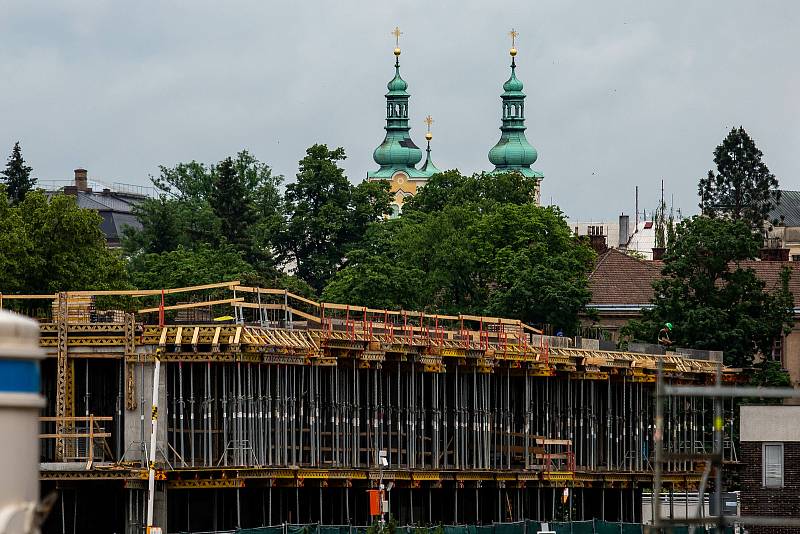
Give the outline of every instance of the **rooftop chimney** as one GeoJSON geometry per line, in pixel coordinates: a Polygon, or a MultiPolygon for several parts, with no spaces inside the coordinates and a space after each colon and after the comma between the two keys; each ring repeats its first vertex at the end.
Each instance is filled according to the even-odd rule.
{"type": "Polygon", "coordinates": [[[629,230],[629,216],[627,215],[621,214],[619,218],[619,241],[618,245],[620,250],[627,250],[627,246],[629,239],[630,235],[629,230]]]}
{"type": "Polygon", "coordinates": [[[606,236],[602,234],[593,234],[588,236],[589,238],[589,246],[593,249],[599,254],[605,253],[608,249],[606,238],[606,236]]]}
{"type": "Polygon", "coordinates": [[[75,186],[78,191],[89,191],[88,185],[87,170],[82,168],[74,169],[75,186]]]}

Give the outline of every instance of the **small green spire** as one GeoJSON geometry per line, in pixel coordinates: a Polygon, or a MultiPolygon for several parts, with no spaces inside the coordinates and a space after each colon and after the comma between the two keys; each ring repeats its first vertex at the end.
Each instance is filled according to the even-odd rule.
{"type": "Polygon", "coordinates": [[[401,78],[400,73],[399,56],[396,60],[395,66],[396,72],[394,78],[387,84],[387,88],[389,92],[389,94],[398,96],[403,95],[407,95],[406,91],[408,84],[401,78]]]}
{"type": "Polygon", "coordinates": [[[423,165],[419,170],[429,177],[433,175],[441,172],[434,164],[431,158],[431,146],[430,146],[433,136],[431,132],[431,126],[434,121],[430,115],[425,118],[425,122],[427,126],[427,131],[425,137],[427,142],[426,155],[426,159],[423,165]]]}
{"type": "Polygon", "coordinates": [[[525,134],[524,104],[525,98],[522,81],[517,78],[515,71],[516,67],[515,58],[517,51],[514,45],[517,34],[513,29],[510,34],[512,38],[512,47],[509,53],[512,57],[511,72],[509,79],[503,84],[502,103],[502,115],[501,138],[493,148],[489,151],[488,158],[495,167],[494,172],[518,172],[527,177],[542,178],[541,172],[529,168],[538,158],[537,150],[527,141],[525,134]]]}
{"type": "Polygon", "coordinates": [[[386,103],[386,133],[384,141],[374,150],[373,159],[381,167],[376,171],[369,172],[367,176],[371,179],[383,178],[390,179],[396,171],[402,171],[413,177],[419,176],[420,171],[414,167],[422,160],[422,153],[409,136],[410,127],[408,123],[408,104],[410,96],[407,92],[408,84],[401,78],[399,59],[401,52],[399,45],[400,30],[396,27],[393,33],[398,41],[394,53],[396,58],[395,65],[395,74],[392,80],[387,84],[386,103]]]}

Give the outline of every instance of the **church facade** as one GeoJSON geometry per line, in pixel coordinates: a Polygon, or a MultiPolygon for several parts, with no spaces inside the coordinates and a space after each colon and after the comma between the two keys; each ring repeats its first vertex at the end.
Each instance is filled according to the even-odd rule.
{"type": "MultiPolygon", "coordinates": [[[[426,117],[428,130],[425,136],[427,144],[425,160],[421,167],[416,167],[422,160],[422,151],[410,137],[408,84],[401,78],[399,59],[401,51],[398,45],[394,50],[395,60],[395,75],[387,85],[385,139],[373,152],[373,159],[379,165],[379,169],[367,173],[367,180],[388,180],[393,199],[392,204],[393,217],[400,214],[404,203],[426,184],[429,178],[440,171],[433,162],[431,156],[431,117],[426,117]]],[[[514,45],[517,33],[511,30],[512,46],[510,53],[512,60],[510,78],[503,84],[501,126],[501,137],[488,154],[489,162],[495,167],[490,173],[517,172],[528,178],[533,178],[540,182],[544,177],[542,173],[531,168],[539,156],[537,151],[527,140],[526,135],[523,84],[516,76],[516,60],[517,50],[514,45]]],[[[540,192],[537,186],[536,204],[539,203],[540,192]]],[[[396,27],[394,34],[397,39],[400,33],[396,27]]]]}

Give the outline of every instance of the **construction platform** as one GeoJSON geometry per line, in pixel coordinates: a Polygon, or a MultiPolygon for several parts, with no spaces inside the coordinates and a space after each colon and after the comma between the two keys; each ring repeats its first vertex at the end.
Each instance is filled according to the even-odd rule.
{"type": "MultiPolygon", "coordinates": [[[[576,347],[574,339],[549,336],[517,320],[469,315],[449,316],[317,302],[283,290],[246,287],[234,281],[195,287],[161,290],[83,291],[44,295],[2,295],[1,303],[41,317],[41,344],[49,354],[41,369],[47,408],[42,420],[42,485],[61,492],[62,515],[74,514],[76,525],[106,512],[131,533],[141,526],[147,487],[151,416],[159,416],[155,458],[157,509],[169,530],[209,530],[283,522],[362,523],[368,520],[366,490],[392,481],[391,512],[402,522],[475,523],[506,520],[564,518],[639,521],[641,489],[653,487],[654,384],[659,363],[671,383],[711,384],[719,363],[671,354],[664,356],[576,347]],[[153,372],[156,360],[162,368],[154,397],[153,372]],[[232,314],[226,322],[215,321],[215,314],[232,314]],[[379,452],[384,451],[388,466],[380,467],[379,452]]],[[[674,453],[711,450],[712,407],[699,398],[671,402],[665,409],[665,446],[674,453]]],[[[704,465],[673,461],[661,480],[675,492],[695,489],[704,465]]],[[[736,462],[735,449],[728,444],[726,461],[736,462]]],[[[726,381],[739,380],[734,370],[723,370],[726,381]]],[[[732,424],[732,407],[725,413],[726,424],[732,424]]]]}

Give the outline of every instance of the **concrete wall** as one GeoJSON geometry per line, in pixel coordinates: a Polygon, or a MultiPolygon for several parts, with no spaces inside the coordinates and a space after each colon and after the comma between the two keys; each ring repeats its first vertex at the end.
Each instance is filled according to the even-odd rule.
{"type": "MultiPolygon", "coordinates": [[[[154,363],[146,363],[142,364],[127,364],[134,366],[134,375],[136,386],[136,398],[137,406],[135,410],[125,410],[124,436],[126,453],[125,460],[132,461],[143,461],[141,441],[144,441],[149,448],[151,430],[152,386],[154,363]],[[144,435],[141,431],[142,420],[144,424],[144,435]]],[[[167,417],[166,366],[161,366],[159,385],[159,405],[158,446],[165,451],[167,440],[167,417]]],[[[160,452],[157,456],[157,462],[163,460],[160,452]]]]}
{"type": "Polygon", "coordinates": [[[766,405],[740,406],[740,442],[765,442],[769,441],[784,442],[800,442],[800,406],[766,405]]]}

